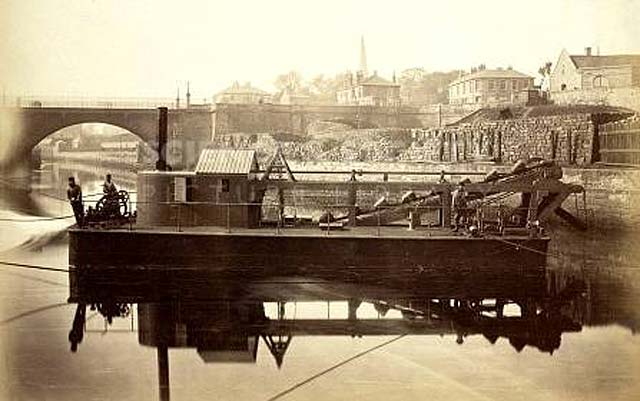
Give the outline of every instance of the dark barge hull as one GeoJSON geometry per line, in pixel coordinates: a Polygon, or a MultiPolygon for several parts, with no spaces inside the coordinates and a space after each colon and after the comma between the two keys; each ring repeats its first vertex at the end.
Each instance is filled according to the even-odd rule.
{"type": "Polygon", "coordinates": [[[71,270],[71,297],[116,283],[144,287],[145,291],[160,291],[155,284],[176,281],[192,282],[192,291],[206,293],[224,282],[253,281],[282,276],[296,276],[415,291],[418,296],[437,296],[442,293],[464,296],[499,296],[503,292],[512,294],[522,284],[523,297],[531,287],[531,281],[544,282],[548,238],[508,237],[475,238],[451,235],[443,236],[392,235],[376,236],[353,233],[303,235],[298,233],[267,234],[249,231],[234,233],[210,232],[183,232],[151,230],[112,230],[70,229],[69,259],[71,270]]]}

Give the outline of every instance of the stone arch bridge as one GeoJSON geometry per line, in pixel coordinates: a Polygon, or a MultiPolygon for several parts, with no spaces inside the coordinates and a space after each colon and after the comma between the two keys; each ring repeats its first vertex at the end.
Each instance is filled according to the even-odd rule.
{"type": "MultiPolygon", "coordinates": [[[[152,149],[157,149],[158,118],[158,110],[153,108],[108,108],[86,107],[21,107],[0,109],[0,134],[2,138],[2,147],[3,153],[0,163],[5,169],[29,159],[30,153],[39,142],[48,136],[64,128],[83,123],[100,123],[112,125],[126,130],[137,136],[149,145],[152,149]]],[[[169,109],[168,117],[169,137],[175,139],[201,141],[210,141],[213,133],[212,113],[208,108],[204,109],[169,109]]]]}
{"type": "MultiPolygon", "coordinates": [[[[469,111],[450,110],[402,107],[394,108],[345,106],[341,105],[286,105],[264,104],[258,105],[224,104],[209,105],[203,104],[183,108],[169,107],[168,123],[170,140],[202,142],[210,141],[218,134],[279,132],[302,135],[306,134],[308,126],[316,121],[333,121],[361,127],[397,127],[407,128],[435,126],[458,120],[469,111]]],[[[157,106],[164,105],[176,106],[170,102],[150,101],[143,105],[117,101],[81,102],[61,104],[61,102],[23,99],[8,107],[0,105],[0,135],[2,142],[0,149],[0,168],[5,171],[29,159],[30,152],[42,139],[63,128],[82,123],[104,123],[122,128],[138,136],[153,149],[157,149],[158,113],[157,106]]]]}

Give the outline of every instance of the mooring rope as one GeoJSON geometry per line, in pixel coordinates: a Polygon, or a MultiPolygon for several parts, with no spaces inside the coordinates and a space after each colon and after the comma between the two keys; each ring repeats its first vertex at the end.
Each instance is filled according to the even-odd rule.
{"type": "Polygon", "coordinates": [[[317,373],[306,379],[284,390],[268,399],[267,401],[275,401],[285,396],[299,388],[328,373],[341,367],[367,354],[384,347],[392,343],[397,341],[406,336],[406,334],[402,334],[392,339],[372,347],[338,363],[322,371],[317,373]]]}
{"type": "Polygon", "coordinates": [[[74,217],[73,213],[72,215],[66,215],[50,217],[28,218],[0,218],[0,221],[7,222],[37,222],[57,220],[62,220],[66,219],[75,218],[74,217]]]}
{"type": "Polygon", "coordinates": [[[51,271],[69,273],[69,269],[47,266],[27,264],[5,261],[0,261],[1,266],[2,265],[19,268],[38,270],[51,271]]]}

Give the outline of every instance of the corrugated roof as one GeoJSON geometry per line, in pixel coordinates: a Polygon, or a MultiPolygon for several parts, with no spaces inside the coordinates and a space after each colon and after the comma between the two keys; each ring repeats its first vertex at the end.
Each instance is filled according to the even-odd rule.
{"type": "Polygon", "coordinates": [[[491,70],[482,70],[467,74],[459,78],[451,83],[454,84],[472,79],[482,78],[497,79],[520,78],[533,78],[530,76],[515,70],[511,69],[493,69],[491,70]]]}
{"type": "Polygon", "coordinates": [[[571,55],[570,58],[578,68],[585,68],[613,66],[630,65],[640,65],[640,55],[613,55],[597,56],[575,55],[571,55]]]}
{"type": "Polygon", "coordinates": [[[195,171],[199,174],[225,174],[229,175],[240,174],[248,174],[253,171],[257,170],[256,154],[255,150],[241,149],[204,149],[201,153],[195,171]]]}

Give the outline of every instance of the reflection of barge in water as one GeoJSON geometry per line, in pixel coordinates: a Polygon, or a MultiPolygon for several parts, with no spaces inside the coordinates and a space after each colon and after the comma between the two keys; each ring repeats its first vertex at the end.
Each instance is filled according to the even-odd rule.
{"type": "Polygon", "coordinates": [[[225,285],[223,292],[216,286],[217,278],[199,270],[199,282],[210,282],[213,286],[202,285],[202,292],[194,293],[194,276],[189,280],[167,280],[152,274],[157,286],[154,290],[129,287],[126,276],[105,283],[102,294],[96,295],[92,290],[93,282],[89,280],[77,286],[78,295],[74,301],[78,303],[69,336],[72,351],[76,350],[86,334],[99,332],[101,336],[110,330],[106,323],[93,331],[85,318],[90,304],[111,324],[118,318],[131,318],[130,331],[137,332],[140,346],[156,348],[160,400],[170,400],[169,349],[195,349],[205,363],[256,363],[259,347],[266,347],[275,360],[276,366],[281,367],[289,350],[296,347],[294,337],[315,336],[398,336],[374,348],[378,348],[408,335],[422,337],[413,341],[427,341],[427,336],[445,336],[461,345],[470,337],[482,336],[491,344],[506,340],[518,353],[527,346],[551,354],[560,347],[563,333],[580,331],[582,326],[575,313],[584,286],[578,281],[572,282],[556,293],[544,278],[525,277],[512,270],[484,288],[484,296],[461,295],[459,288],[437,283],[438,289],[427,289],[424,293],[440,295],[419,295],[407,290],[390,291],[383,287],[365,287],[305,278],[264,280],[260,282],[241,280],[225,285]],[[519,282],[525,291],[514,289],[512,282],[519,282]],[[139,302],[136,309],[129,302],[139,302]]]}
{"type": "Polygon", "coordinates": [[[137,222],[106,230],[98,227],[70,229],[70,265],[75,269],[118,267],[200,268],[256,276],[278,274],[308,274],[334,276],[338,271],[359,282],[377,272],[402,284],[412,285],[433,278],[432,273],[443,271],[462,280],[471,271],[491,275],[497,264],[526,270],[544,267],[549,238],[542,233],[540,225],[553,211],[571,222],[578,222],[560,206],[570,194],[583,191],[581,187],[561,182],[562,170],[553,163],[541,162],[518,166],[511,173],[487,175],[480,183],[467,180],[465,187],[468,204],[465,213],[474,229],[463,233],[452,232],[452,196],[458,185],[442,181],[432,182],[389,181],[389,175],[402,173],[377,172],[384,177],[381,181],[356,180],[355,174],[347,181],[296,180],[280,151],[262,171],[252,150],[207,149],[203,152],[195,172],[166,172],[163,156],[163,112],[161,115],[159,171],[139,173],[138,178],[137,222]],[[327,211],[322,218],[314,223],[285,214],[286,200],[293,193],[340,193],[345,200],[332,205],[315,205],[318,209],[327,211]],[[392,205],[384,198],[372,205],[371,200],[388,193],[405,193],[401,200],[392,205]],[[275,193],[272,214],[264,201],[268,192],[275,193]],[[509,206],[503,201],[516,198],[517,204],[509,206]]]}

